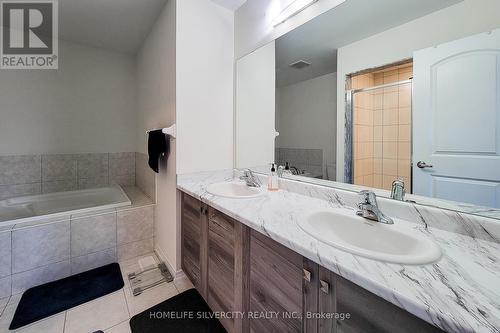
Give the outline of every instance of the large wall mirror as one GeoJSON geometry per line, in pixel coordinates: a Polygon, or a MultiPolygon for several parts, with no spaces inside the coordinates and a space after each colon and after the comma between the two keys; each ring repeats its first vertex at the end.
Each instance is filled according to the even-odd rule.
{"type": "Polygon", "coordinates": [[[283,176],[298,180],[355,191],[371,187],[380,196],[390,197],[394,185],[404,183],[406,194],[403,200],[486,216],[500,218],[500,18],[486,21],[470,12],[470,1],[448,0],[401,1],[397,0],[347,0],[347,1],[242,58],[237,61],[236,130],[236,167],[267,173],[271,162],[290,167],[283,176]],[[456,18],[468,11],[470,24],[465,28],[456,18]]]}

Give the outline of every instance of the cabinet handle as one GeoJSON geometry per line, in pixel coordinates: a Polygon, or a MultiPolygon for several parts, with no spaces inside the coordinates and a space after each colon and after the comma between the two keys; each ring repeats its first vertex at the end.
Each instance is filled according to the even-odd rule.
{"type": "Polygon", "coordinates": [[[323,293],[328,294],[329,292],[329,283],[323,280],[320,280],[320,289],[323,293]]]}
{"type": "Polygon", "coordinates": [[[303,269],[303,277],[305,281],[310,282],[311,282],[311,272],[305,269],[303,269]]]}

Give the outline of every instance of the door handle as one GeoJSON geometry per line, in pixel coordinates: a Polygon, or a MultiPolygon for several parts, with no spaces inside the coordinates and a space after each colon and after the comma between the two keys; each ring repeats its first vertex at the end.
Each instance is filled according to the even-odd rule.
{"type": "Polygon", "coordinates": [[[431,164],[427,164],[426,162],[420,161],[418,162],[417,163],[417,167],[421,169],[426,168],[433,168],[433,165],[431,164]]]}

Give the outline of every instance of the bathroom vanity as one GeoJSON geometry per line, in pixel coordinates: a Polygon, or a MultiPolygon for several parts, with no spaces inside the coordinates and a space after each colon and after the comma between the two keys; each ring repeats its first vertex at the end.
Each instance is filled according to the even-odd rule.
{"type": "Polygon", "coordinates": [[[187,194],[182,195],[182,268],[213,310],[229,313],[246,312],[248,316],[232,318],[220,318],[228,332],[335,332],[441,332],[441,330],[371,293],[297,253],[187,194]]]}
{"type": "MultiPolygon", "coordinates": [[[[279,184],[287,189],[247,199],[234,199],[214,195],[207,191],[213,183],[230,182],[235,178],[232,171],[220,171],[178,176],[178,187],[182,195],[182,221],[181,225],[182,249],[182,269],[205,299],[213,311],[224,314],[231,313],[230,318],[219,318],[229,332],[497,332],[500,321],[498,301],[494,294],[499,281],[497,259],[500,253],[498,244],[476,232],[476,238],[435,228],[432,214],[420,208],[424,225],[415,220],[414,233],[426,235],[442,247],[443,255],[436,262],[424,265],[402,265],[373,260],[344,251],[318,241],[300,228],[299,223],[308,212],[334,207],[354,205],[357,194],[284,180],[279,184]]],[[[491,226],[482,223],[483,230],[495,233],[491,226]]],[[[445,214],[440,214],[439,223],[445,222],[445,214]]]]}

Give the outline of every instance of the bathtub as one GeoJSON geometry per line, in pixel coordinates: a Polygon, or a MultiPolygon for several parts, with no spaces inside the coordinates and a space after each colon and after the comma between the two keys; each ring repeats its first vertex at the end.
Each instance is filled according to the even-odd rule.
{"type": "Polygon", "coordinates": [[[131,201],[120,186],[91,189],[52,193],[12,198],[0,201],[0,226],[31,222],[45,218],[54,218],[71,215],[85,213],[89,213],[93,211],[105,209],[111,209],[131,205],[131,201]]]}

